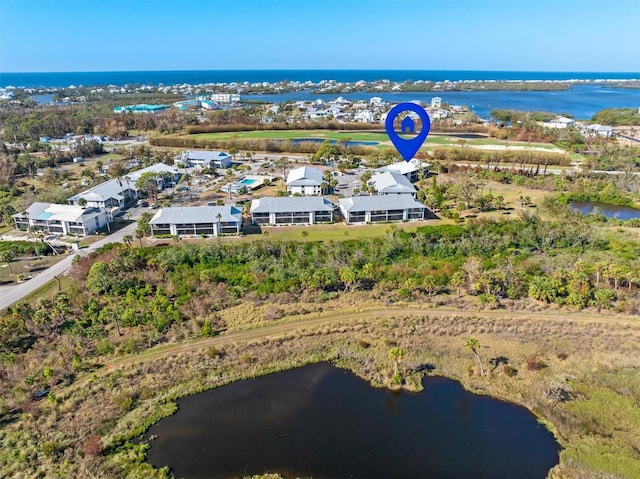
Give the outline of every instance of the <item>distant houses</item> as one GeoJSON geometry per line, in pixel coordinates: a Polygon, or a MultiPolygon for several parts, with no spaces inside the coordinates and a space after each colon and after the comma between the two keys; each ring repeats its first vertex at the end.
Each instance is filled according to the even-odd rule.
{"type": "Polygon", "coordinates": [[[251,202],[250,214],[253,224],[262,225],[295,225],[325,223],[333,223],[333,216],[334,206],[328,199],[321,197],[262,197],[251,202]]]}
{"type": "Polygon", "coordinates": [[[304,196],[315,196],[322,195],[323,173],[320,169],[304,166],[303,167],[292,169],[289,173],[287,179],[287,189],[288,193],[293,195],[298,194],[304,196]]]}
{"type": "Polygon", "coordinates": [[[181,236],[185,235],[192,236],[202,235],[207,236],[218,236],[222,234],[239,234],[242,228],[242,209],[232,206],[195,206],[191,207],[175,207],[163,208],[156,213],[150,222],[152,236],[164,235],[181,236]]]}
{"type": "Polygon", "coordinates": [[[107,226],[112,221],[112,217],[106,209],[93,207],[85,208],[78,206],[35,202],[24,211],[12,215],[17,229],[26,231],[30,228],[50,234],[85,236],[89,235],[107,226]]]}

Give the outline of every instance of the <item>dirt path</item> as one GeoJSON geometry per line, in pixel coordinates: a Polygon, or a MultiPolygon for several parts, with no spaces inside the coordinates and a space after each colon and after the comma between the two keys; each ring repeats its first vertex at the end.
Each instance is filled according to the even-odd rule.
{"type": "Polygon", "coordinates": [[[345,323],[366,319],[375,319],[388,318],[396,316],[411,316],[424,315],[437,318],[460,317],[475,317],[496,318],[511,321],[527,320],[532,321],[573,321],[597,323],[605,323],[614,325],[634,325],[640,327],[640,318],[628,316],[604,316],[595,314],[572,312],[519,312],[499,310],[495,311],[470,311],[449,309],[393,308],[384,308],[357,312],[349,311],[323,313],[319,316],[315,313],[310,315],[300,316],[300,320],[290,320],[276,324],[259,327],[254,329],[226,334],[209,338],[200,339],[178,344],[163,345],[137,355],[116,359],[106,364],[103,371],[108,372],[125,365],[155,360],[173,354],[237,342],[270,338],[303,329],[314,328],[325,325],[345,323]]]}

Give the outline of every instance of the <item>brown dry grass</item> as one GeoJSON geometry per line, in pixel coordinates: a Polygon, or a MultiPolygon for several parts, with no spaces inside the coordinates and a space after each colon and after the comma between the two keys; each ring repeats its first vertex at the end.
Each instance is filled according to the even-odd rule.
{"type": "MultiPolygon", "coordinates": [[[[25,456],[7,458],[2,470],[8,477],[28,470],[50,476],[64,467],[70,477],[89,470],[95,477],[152,476],[159,473],[150,471],[131,458],[141,451],[122,445],[140,425],[172,412],[171,401],[177,397],[242,379],[318,361],[332,360],[378,385],[388,385],[392,370],[387,354],[390,347],[397,345],[405,351],[403,363],[407,386],[419,387],[419,375],[410,373],[421,364],[434,366],[434,373],[460,380],[468,389],[524,405],[544,418],[565,450],[554,477],[590,477],[594,467],[612,468],[611,461],[593,467],[588,460],[610,440],[600,437],[596,446],[586,446],[593,439],[584,423],[585,410],[573,411],[570,406],[579,402],[559,403],[548,399],[548,392],[560,384],[587,398],[593,386],[614,393],[623,387],[632,388],[630,394],[640,396],[640,382],[637,377],[640,363],[640,322],[635,318],[601,318],[588,314],[491,312],[481,313],[397,307],[349,307],[344,300],[323,303],[324,310],[270,321],[263,318],[267,308],[279,305],[246,304],[229,311],[230,316],[247,316],[234,323],[238,330],[251,329],[210,338],[159,347],[138,355],[112,359],[101,369],[88,373],[69,387],[55,387],[56,402],[43,401],[29,404],[23,415],[0,431],[0,440],[26,452],[25,456]],[[101,436],[103,445],[112,452],[102,460],[82,455],[85,439],[96,433],[101,436]],[[462,348],[467,337],[476,337],[481,343],[480,353],[488,373],[484,378],[477,375],[474,358],[462,348]],[[48,442],[58,444],[62,451],[59,456],[45,456],[38,445],[48,442]],[[531,355],[539,358],[548,366],[538,371],[528,371],[524,364],[531,355]],[[518,373],[511,378],[502,366],[492,367],[489,360],[503,357],[518,373]],[[622,381],[619,375],[625,371],[635,371],[636,380],[622,381]],[[126,399],[130,396],[132,409],[128,411],[126,399]]],[[[634,439],[615,429],[613,439],[621,437],[632,446],[634,439]]],[[[601,477],[628,477],[608,470],[601,477]]]]}

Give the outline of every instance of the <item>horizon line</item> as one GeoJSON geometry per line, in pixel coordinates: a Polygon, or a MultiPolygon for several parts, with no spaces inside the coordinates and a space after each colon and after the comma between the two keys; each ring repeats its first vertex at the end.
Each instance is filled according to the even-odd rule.
{"type": "Polygon", "coordinates": [[[495,72],[522,73],[615,73],[636,74],[640,75],[639,71],[611,70],[509,70],[491,69],[483,70],[454,68],[450,69],[392,68],[221,68],[207,69],[198,68],[194,69],[163,69],[121,70],[77,70],[43,71],[0,71],[0,76],[6,74],[50,74],[73,73],[120,73],[143,72],[216,72],[243,71],[262,71],[266,72],[287,71],[335,71],[350,72],[391,71],[439,72],[478,72],[491,73],[495,72]]]}

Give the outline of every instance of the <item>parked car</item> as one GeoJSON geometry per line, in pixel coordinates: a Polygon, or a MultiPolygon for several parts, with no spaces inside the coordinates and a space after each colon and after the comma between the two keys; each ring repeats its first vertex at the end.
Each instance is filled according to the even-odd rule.
{"type": "Polygon", "coordinates": [[[144,207],[150,206],[146,200],[138,200],[137,205],[137,206],[144,207]]]}

